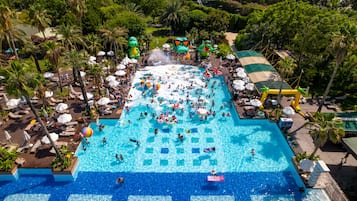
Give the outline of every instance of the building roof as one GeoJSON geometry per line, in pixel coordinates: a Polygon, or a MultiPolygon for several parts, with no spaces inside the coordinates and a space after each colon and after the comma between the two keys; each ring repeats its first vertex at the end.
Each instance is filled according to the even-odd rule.
{"type": "Polygon", "coordinates": [[[350,153],[357,159],[357,137],[352,137],[350,138],[344,138],[342,139],[342,143],[344,146],[348,151],[350,153]]]}

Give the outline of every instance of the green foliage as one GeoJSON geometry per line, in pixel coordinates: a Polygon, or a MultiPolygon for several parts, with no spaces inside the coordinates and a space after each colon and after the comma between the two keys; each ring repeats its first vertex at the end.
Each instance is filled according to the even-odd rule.
{"type": "Polygon", "coordinates": [[[232,53],[232,51],[229,45],[224,43],[222,43],[218,45],[218,50],[217,57],[220,57],[225,58],[228,54],[232,53]]]}
{"type": "Polygon", "coordinates": [[[62,93],[61,90],[58,88],[56,88],[55,93],[54,91],[55,96],[64,98],[67,97],[68,97],[69,93],[69,87],[65,86],[67,87],[63,87],[62,89],[62,93]]]}
{"type": "Polygon", "coordinates": [[[38,114],[42,117],[46,116],[45,115],[45,111],[44,113],[45,110],[47,114],[49,116],[51,116],[51,115],[54,111],[55,110],[51,107],[44,105],[42,106],[40,111],[38,111],[38,114]]]}
{"type": "Polygon", "coordinates": [[[103,26],[107,28],[112,27],[122,27],[128,29],[128,35],[138,37],[144,34],[147,25],[144,18],[131,11],[126,11],[118,13],[113,18],[109,19],[105,22],[103,26]]]}
{"type": "Polygon", "coordinates": [[[305,159],[309,159],[315,161],[316,161],[320,158],[319,157],[318,155],[314,156],[311,155],[306,153],[307,152],[305,152],[297,154],[295,160],[296,158],[297,163],[299,164],[301,160],[305,159]]]}
{"type": "Polygon", "coordinates": [[[52,162],[51,166],[53,169],[57,169],[58,168],[62,170],[62,171],[69,167],[71,167],[70,166],[72,162],[73,156],[73,152],[70,151],[68,147],[69,146],[62,146],[59,151],[60,151],[61,155],[64,156],[63,160],[58,156],[56,156],[54,160],[52,162]]]}
{"type": "Polygon", "coordinates": [[[15,161],[19,155],[16,151],[17,150],[14,150],[10,152],[6,149],[2,147],[0,147],[0,159],[1,157],[0,164],[0,171],[10,171],[13,166],[15,163],[15,161]]]}

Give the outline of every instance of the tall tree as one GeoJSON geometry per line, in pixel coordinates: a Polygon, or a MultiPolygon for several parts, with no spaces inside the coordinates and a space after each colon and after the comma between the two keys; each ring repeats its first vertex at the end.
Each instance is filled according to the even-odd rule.
{"type": "Polygon", "coordinates": [[[96,55],[98,51],[102,48],[102,45],[100,39],[97,34],[88,34],[87,36],[86,34],[85,40],[87,48],[88,53],[91,55],[96,55]]]}
{"type": "Polygon", "coordinates": [[[160,17],[160,21],[165,24],[171,27],[171,29],[174,33],[178,31],[177,28],[181,22],[183,17],[180,13],[184,11],[183,5],[183,1],[181,0],[172,0],[168,2],[166,9],[162,14],[160,17]]]}
{"type": "Polygon", "coordinates": [[[64,48],[61,45],[54,41],[46,41],[43,45],[46,50],[46,56],[51,64],[52,64],[58,75],[59,79],[59,85],[61,92],[63,91],[61,75],[60,74],[60,66],[59,66],[62,53],[64,52],[64,48]]]}
{"type": "Polygon", "coordinates": [[[39,56],[37,55],[41,54],[41,47],[40,49],[39,45],[34,44],[33,42],[29,40],[25,40],[23,45],[23,49],[22,47],[21,52],[25,52],[23,53],[28,54],[33,58],[37,71],[40,73],[42,72],[38,59],[39,56]]]}
{"type": "Polygon", "coordinates": [[[50,26],[51,22],[50,16],[47,14],[47,10],[42,8],[42,6],[38,4],[34,4],[32,5],[31,5],[28,11],[28,20],[30,24],[36,27],[37,27],[38,31],[42,33],[44,40],[46,40],[45,31],[46,28],[50,26]]]}
{"type": "Polygon", "coordinates": [[[85,0],[67,0],[68,3],[72,11],[76,16],[79,23],[79,25],[81,25],[83,16],[84,16],[87,11],[86,3],[85,0]]]}
{"type": "Polygon", "coordinates": [[[117,55],[118,51],[119,46],[120,47],[122,48],[122,46],[120,42],[126,37],[127,37],[127,29],[126,29],[119,27],[113,27],[115,28],[111,28],[107,29],[103,28],[99,30],[101,33],[104,39],[104,42],[106,45],[110,50],[114,50],[115,55],[117,55]]]}
{"type": "Polygon", "coordinates": [[[334,114],[330,115],[331,114],[325,114],[318,112],[314,114],[314,121],[312,122],[307,122],[304,126],[309,129],[309,132],[313,139],[314,144],[315,146],[314,150],[310,156],[312,158],[314,157],[318,149],[324,145],[327,141],[328,139],[335,144],[341,141],[342,137],[344,137],[345,133],[343,128],[343,124],[342,120],[334,117],[334,114]]]}
{"type": "Polygon", "coordinates": [[[16,48],[17,49],[15,44],[14,29],[15,31],[14,24],[15,18],[17,17],[15,12],[9,7],[8,6],[0,5],[0,25],[2,28],[4,32],[9,38],[9,45],[12,49],[17,60],[19,58],[18,55],[16,48]]]}
{"type": "Polygon", "coordinates": [[[43,129],[45,134],[48,138],[58,157],[63,161],[63,158],[60,152],[49,135],[47,128],[38,114],[30,99],[34,92],[44,81],[41,75],[29,69],[28,65],[22,62],[16,61],[12,61],[9,67],[2,69],[1,74],[5,76],[7,80],[6,85],[7,94],[8,93],[17,97],[25,97],[26,102],[29,106],[36,119],[40,124],[43,129]]]}
{"type": "MultiPolygon", "coordinates": [[[[297,66],[294,60],[288,57],[285,58],[280,60],[279,60],[277,64],[279,72],[280,72],[281,80],[281,84],[279,85],[278,102],[280,106],[280,104],[281,95],[284,79],[287,78],[293,74],[295,69],[297,66]]],[[[298,101],[300,100],[296,100],[294,101],[298,101]]]]}
{"type": "Polygon", "coordinates": [[[335,33],[333,34],[332,41],[330,48],[331,53],[335,54],[336,58],[335,59],[335,66],[332,73],[329,81],[327,85],[321,101],[317,110],[317,112],[321,112],[322,108],[325,103],[326,98],[329,93],[331,87],[333,83],[333,81],[337,73],[339,67],[342,63],[347,55],[348,51],[350,47],[356,48],[357,40],[356,36],[357,32],[357,30],[354,25],[353,25],[346,27],[346,29],[340,31],[342,32],[335,33]]]}
{"type": "Polygon", "coordinates": [[[85,42],[84,41],[84,37],[83,37],[81,29],[77,26],[68,24],[68,25],[63,24],[58,27],[58,34],[60,34],[60,40],[62,43],[62,44],[66,49],[67,50],[77,50],[78,48],[78,46],[86,46],[85,42]]]}

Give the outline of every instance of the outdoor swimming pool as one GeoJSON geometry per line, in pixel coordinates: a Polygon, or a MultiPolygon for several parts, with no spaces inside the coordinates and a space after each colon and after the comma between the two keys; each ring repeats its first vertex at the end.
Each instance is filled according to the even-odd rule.
{"type": "Polygon", "coordinates": [[[290,161],[292,153],[276,125],[264,120],[240,120],[231,104],[227,88],[220,77],[214,77],[208,81],[201,81],[203,70],[190,66],[169,66],[148,67],[145,71],[138,71],[135,76],[127,105],[130,110],[123,113],[121,119],[101,119],[100,123],[105,125],[104,131],[99,131],[95,123],[90,124],[96,133],[89,139],[86,151],[80,149],[76,152],[80,161],[78,177],[75,182],[55,183],[52,176],[38,176],[26,175],[14,182],[0,182],[1,188],[0,199],[13,200],[114,200],[146,201],[157,200],[191,201],[272,200],[303,200],[303,195],[298,191],[302,184],[290,161]],[[220,175],[224,175],[224,182],[207,182],[207,177],[213,168],[220,175]],[[126,180],[123,185],[116,185],[115,180],[120,176],[126,180]],[[140,140],[140,146],[130,142],[129,138],[140,140]],[[124,160],[118,161],[114,154],[123,154],[124,160]],[[214,147],[217,151],[207,153],[203,150],[214,147]],[[185,135],[181,142],[177,137],[178,133],[185,135]],[[107,139],[107,144],[102,143],[103,136],[107,139]],[[252,149],[256,150],[254,156],[250,153],[252,149]],[[154,128],[158,128],[158,134],[154,133],[154,128]],[[172,120],[173,116],[177,119],[176,123],[172,120]],[[35,196],[33,199],[25,196],[35,196]],[[212,115],[215,110],[216,116],[212,115]]]}

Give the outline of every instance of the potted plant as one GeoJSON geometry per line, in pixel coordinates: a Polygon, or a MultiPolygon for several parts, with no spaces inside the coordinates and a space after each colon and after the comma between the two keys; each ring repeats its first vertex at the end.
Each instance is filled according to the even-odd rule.
{"type": "Polygon", "coordinates": [[[16,177],[15,176],[17,170],[17,166],[15,165],[15,161],[19,155],[16,150],[10,151],[7,150],[7,149],[0,147],[0,174],[2,178],[0,180],[12,180],[16,177]]]}
{"type": "Polygon", "coordinates": [[[56,182],[57,181],[73,181],[76,171],[78,162],[78,158],[76,156],[75,157],[73,152],[69,150],[68,146],[61,146],[60,151],[61,155],[64,156],[62,160],[60,157],[56,156],[52,162],[52,171],[56,182]]]}

